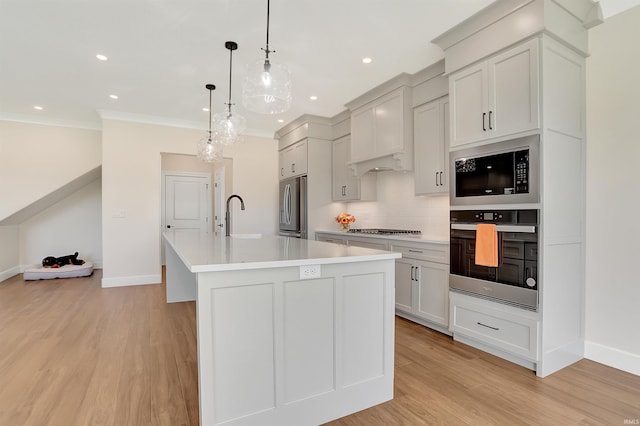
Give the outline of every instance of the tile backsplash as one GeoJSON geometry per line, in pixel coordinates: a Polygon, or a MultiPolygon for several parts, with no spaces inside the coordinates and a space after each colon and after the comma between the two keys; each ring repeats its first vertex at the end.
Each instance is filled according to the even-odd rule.
{"type": "Polygon", "coordinates": [[[414,176],[412,172],[400,172],[387,171],[377,173],[377,200],[368,202],[351,202],[346,205],[347,211],[355,216],[357,220],[353,225],[354,228],[396,228],[421,230],[424,238],[436,240],[449,240],[449,198],[448,194],[428,196],[414,196],[414,176]]]}

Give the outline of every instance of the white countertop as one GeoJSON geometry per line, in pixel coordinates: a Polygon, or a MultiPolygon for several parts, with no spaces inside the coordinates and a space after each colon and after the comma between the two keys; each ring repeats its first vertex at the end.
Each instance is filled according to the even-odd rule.
{"type": "Polygon", "coordinates": [[[364,233],[350,232],[331,230],[316,230],[315,233],[322,233],[342,236],[347,238],[360,237],[381,239],[399,241],[419,242],[424,243],[443,244],[448,245],[450,241],[442,240],[434,240],[425,238],[420,235],[415,236],[401,235],[392,235],[370,234],[364,233]]]}
{"type": "Polygon", "coordinates": [[[320,264],[346,263],[401,258],[399,253],[356,247],[351,247],[312,240],[266,235],[255,238],[251,235],[235,237],[226,237],[219,234],[187,230],[166,230],[163,235],[164,239],[175,251],[191,272],[204,272],[272,268],[320,264]]]}

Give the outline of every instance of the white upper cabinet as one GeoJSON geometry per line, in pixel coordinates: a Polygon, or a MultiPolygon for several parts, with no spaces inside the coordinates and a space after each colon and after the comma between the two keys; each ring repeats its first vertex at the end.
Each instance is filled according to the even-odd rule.
{"type": "Polygon", "coordinates": [[[409,113],[406,107],[410,92],[409,87],[401,87],[362,107],[352,113],[351,120],[351,132],[352,138],[351,155],[352,161],[364,161],[404,151],[407,136],[405,130],[405,114],[409,113]]]}
{"type": "Polygon", "coordinates": [[[333,150],[332,154],[333,158],[333,195],[332,197],[334,201],[341,201],[358,200],[360,197],[360,184],[358,178],[353,175],[348,165],[350,153],[350,136],[345,136],[333,142],[333,150]]]}
{"type": "Polygon", "coordinates": [[[449,189],[448,180],[448,156],[449,152],[448,141],[448,130],[449,104],[448,97],[446,96],[414,108],[414,145],[415,195],[422,195],[447,193],[449,189]]]}
{"type": "Polygon", "coordinates": [[[450,76],[451,115],[451,135],[450,146],[452,147],[532,130],[539,128],[539,70],[538,39],[533,39],[479,63],[470,66],[455,73],[450,76]]]}
{"type": "Polygon", "coordinates": [[[359,177],[368,170],[380,168],[398,170],[411,170],[413,165],[412,157],[413,151],[413,132],[412,125],[413,117],[411,107],[411,88],[403,83],[403,79],[408,81],[407,75],[401,75],[398,79],[379,87],[348,104],[351,111],[351,145],[350,154],[352,163],[358,163],[353,169],[359,177]]]}
{"type": "Polygon", "coordinates": [[[307,140],[305,139],[290,146],[284,149],[279,152],[279,162],[280,170],[279,175],[280,179],[285,179],[291,177],[303,175],[307,174],[307,140]]]}

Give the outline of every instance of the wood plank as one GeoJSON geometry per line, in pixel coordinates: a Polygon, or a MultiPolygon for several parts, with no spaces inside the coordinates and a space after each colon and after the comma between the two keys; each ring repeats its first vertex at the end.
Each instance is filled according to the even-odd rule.
{"type": "MultiPolygon", "coordinates": [[[[101,271],[97,270],[92,277],[50,281],[26,282],[19,275],[0,284],[0,425],[199,425],[195,302],[165,304],[165,285],[154,285],[102,289],[100,285],[101,271]]],[[[526,369],[453,340],[449,337],[401,318],[396,318],[395,393],[393,400],[329,423],[334,426],[366,425],[495,424],[545,425],[550,424],[591,425],[620,424],[640,418],[640,378],[585,359],[541,380],[526,369]]]]}

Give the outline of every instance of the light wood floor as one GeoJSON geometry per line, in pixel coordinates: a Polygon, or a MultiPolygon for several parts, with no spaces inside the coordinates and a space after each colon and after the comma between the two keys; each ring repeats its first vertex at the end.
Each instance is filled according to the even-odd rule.
{"type": "MultiPolygon", "coordinates": [[[[198,425],[198,414],[195,303],[165,304],[164,284],[106,289],[100,287],[100,270],[91,277],[49,281],[25,282],[19,275],[0,284],[0,425],[198,425]]],[[[539,379],[530,371],[456,342],[448,337],[397,317],[395,388],[394,400],[331,423],[331,425],[424,425],[428,424],[497,425],[615,425],[636,424],[640,418],[640,377],[585,360],[544,379],[539,379]]]]}

